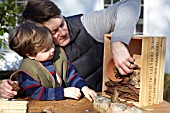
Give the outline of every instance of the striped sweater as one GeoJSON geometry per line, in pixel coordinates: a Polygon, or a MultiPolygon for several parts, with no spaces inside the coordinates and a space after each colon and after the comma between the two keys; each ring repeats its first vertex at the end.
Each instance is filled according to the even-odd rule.
{"type": "MultiPolygon", "coordinates": [[[[19,76],[18,77],[19,84],[26,96],[28,96],[33,99],[38,100],[60,100],[64,99],[64,89],[66,86],[65,84],[62,84],[62,86],[59,86],[55,88],[46,88],[40,84],[40,83],[35,80],[30,76],[23,72],[20,72],[19,76]]],[[[84,86],[88,86],[84,79],[80,77],[81,76],[77,73],[76,72],[73,66],[68,61],[68,67],[66,73],[66,78],[67,86],[69,87],[75,87],[80,89],[84,86]]],[[[50,61],[41,62],[41,63],[51,74],[54,78],[56,82],[56,87],[59,83],[57,82],[57,78],[55,74],[56,74],[52,60],[48,60],[50,61]]]]}

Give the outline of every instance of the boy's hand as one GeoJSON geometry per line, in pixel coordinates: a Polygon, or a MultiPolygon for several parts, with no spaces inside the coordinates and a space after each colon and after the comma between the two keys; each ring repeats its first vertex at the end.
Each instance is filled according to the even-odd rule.
{"type": "Polygon", "coordinates": [[[93,90],[91,89],[86,86],[84,86],[81,90],[85,96],[86,98],[92,102],[95,98],[95,96],[98,94],[93,90]]]}
{"type": "Polygon", "coordinates": [[[64,97],[74,98],[75,99],[79,99],[81,97],[81,93],[79,88],[71,87],[67,87],[69,88],[64,88],[64,97]]]}

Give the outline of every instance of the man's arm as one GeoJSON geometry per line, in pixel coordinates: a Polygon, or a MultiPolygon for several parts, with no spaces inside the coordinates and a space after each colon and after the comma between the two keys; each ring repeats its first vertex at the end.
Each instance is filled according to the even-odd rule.
{"type": "Polygon", "coordinates": [[[114,62],[120,73],[120,74],[125,75],[132,72],[133,71],[132,68],[136,67],[133,65],[134,59],[130,56],[129,52],[126,47],[125,44],[128,45],[133,34],[139,17],[140,11],[140,7],[141,1],[139,0],[120,0],[120,1],[114,4],[106,9],[89,13],[82,16],[81,20],[84,26],[90,35],[94,37],[93,38],[100,42],[104,42],[104,34],[110,33],[112,34],[111,41],[111,50],[113,57],[114,62]]]}
{"type": "Polygon", "coordinates": [[[136,25],[137,22],[139,18],[140,10],[140,4],[141,4],[140,0],[122,0],[123,4],[118,7],[116,17],[117,17],[114,30],[112,33],[111,42],[111,50],[113,58],[115,65],[117,68],[120,74],[125,75],[129,74],[127,73],[132,73],[133,69],[135,66],[134,64],[133,66],[134,59],[130,56],[129,52],[126,47],[129,43],[131,38],[133,35],[136,25]]]}

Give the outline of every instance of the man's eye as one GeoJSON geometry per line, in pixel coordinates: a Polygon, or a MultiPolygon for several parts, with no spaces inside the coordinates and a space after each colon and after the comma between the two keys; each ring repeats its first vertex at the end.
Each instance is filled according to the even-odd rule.
{"type": "Polygon", "coordinates": [[[65,20],[63,18],[60,26],[61,29],[64,25],[65,23],[65,20]]]}
{"type": "Polygon", "coordinates": [[[62,22],[60,26],[61,29],[64,25],[64,22],[62,22]]]}
{"type": "Polygon", "coordinates": [[[53,34],[51,35],[57,34],[55,33],[59,30],[57,29],[55,31],[54,29],[51,33],[53,34]]]}
{"type": "Polygon", "coordinates": [[[53,31],[50,33],[53,35],[56,33],[53,31]]]}

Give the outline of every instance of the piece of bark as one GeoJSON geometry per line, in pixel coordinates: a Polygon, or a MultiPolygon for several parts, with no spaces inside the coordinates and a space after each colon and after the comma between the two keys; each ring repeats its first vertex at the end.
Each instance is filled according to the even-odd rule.
{"type": "Polygon", "coordinates": [[[114,91],[112,98],[112,102],[116,102],[118,99],[119,94],[115,88],[114,91]]]}
{"type": "Polygon", "coordinates": [[[105,82],[105,85],[108,87],[113,87],[117,86],[117,83],[112,81],[107,81],[109,82],[105,82]]]}
{"type": "Polygon", "coordinates": [[[125,93],[130,93],[131,94],[135,92],[133,91],[127,87],[120,87],[122,88],[117,88],[117,90],[125,93]]]}
{"type": "Polygon", "coordinates": [[[135,101],[139,101],[139,97],[135,96],[137,95],[128,94],[130,93],[125,93],[119,96],[121,99],[125,99],[126,101],[131,100],[135,101]]]}
{"type": "Polygon", "coordinates": [[[130,88],[129,89],[133,90],[135,93],[139,95],[139,91],[141,90],[136,88],[130,84],[125,85],[130,88]]]}
{"type": "Polygon", "coordinates": [[[124,84],[125,84],[129,83],[130,79],[129,77],[124,77],[124,79],[119,83],[124,84]]]}
{"type": "Polygon", "coordinates": [[[13,87],[13,91],[17,91],[18,92],[21,88],[14,82],[10,85],[13,87]]]}

